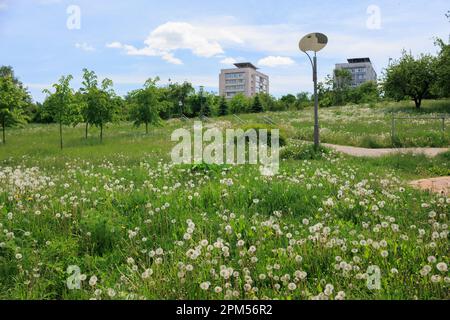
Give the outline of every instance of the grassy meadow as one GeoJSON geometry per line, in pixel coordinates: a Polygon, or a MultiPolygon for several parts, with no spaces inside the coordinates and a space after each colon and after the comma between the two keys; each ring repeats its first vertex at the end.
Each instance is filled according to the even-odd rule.
{"type": "MultiPolygon", "coordinates": [[[[311,153],[311,147],[299,141],[312,138],[312,108],[301,111],[242,115],[242,119],[254,123],[262,123],[262,116],[269,116],[280,126],[286,136],[292,157],[283,156],[279,175],[271,177],[262,176],[257,166],[172,165],[169,154],[175,143],[169,142],[172,131],[180,127],[192,128],[192,121],[171,120],[145,134],[144,128],[135,128],[129,123],[108,124],[102,144],[98,138],[98,130],[92,127],[88,140],[84,139],[84,126],[64,129],[64,151],[59,149],[58,127],[54,125],[33,125],[7,130],[7,143],[0,148],[0,299],[345,299],[450,299],[450,288],[448,231],[450,198],[413,189],[407,183],[413,179],[450,175],[450,152],[431,159],[424,156],[398,155],[375,159],[361,159],[340,155],[325,149],[319,154],[311,153]],[[368,282],[374,275],[368,270],[375,265],[380,271],[379,288],[368,288],[368,282]],[[67,287],[75,275],[80,282],[80,288],[67,287]],[[81,272],[68,272],[69,266],[77,266],[81,272]]],[[[321,110],[322,142],[370,147],[391,147],[391,116],[419,116],[410,105],[392,103],[369,106],[349,106],[321,110]]],[[[450,120],[444,134],[439,128],[439,122],[416,120],[400,124],[396,143],[403,146],[449,147],[450,120]]],[[[426,101],[421,116],[450,115],[450,101],[426,101]]],[[[228,128],[239,126],[233,116],[212,119],[207,125],[228,128]]]]}

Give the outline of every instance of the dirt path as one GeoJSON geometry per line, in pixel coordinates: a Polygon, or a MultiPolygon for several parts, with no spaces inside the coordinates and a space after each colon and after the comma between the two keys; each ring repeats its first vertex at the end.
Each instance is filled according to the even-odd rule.
{"type": "Polygon", "coordinates": [[[416,188],[431,192],[440,193],[447,195],[450,195],[450,176],[448,177],[443,177],[419,180],[410,182],[410,185],[416,188]]]}
{"type": "Polygon", "coordinates": [[[409,153],[416,154],[423,154],[429,157],[434,157],[442,153],[449,151],[449,148],[410,148],[388,149],[370,149],[357,147],[343,146],[328,144],[322,144],[325,146],[333,149],[339,152],[347,154],[352,156],[363,157],[380,157],[388,155],[400,153],[405,154],[409,153]]]}

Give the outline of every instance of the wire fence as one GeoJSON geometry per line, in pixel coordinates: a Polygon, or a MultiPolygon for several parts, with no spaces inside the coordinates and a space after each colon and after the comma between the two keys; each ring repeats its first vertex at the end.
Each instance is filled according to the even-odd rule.
{"type": "Polygon", "coordinates": [[[421,120],[425,121],[429,121],[431,123],[434,121],[438,122],[438,125],[432,127],[429,131],[437,131],[442,132],[442,135],[445,136],[447,127],[447,123],[448,116],[444,115],[435,116],[427,117],[412,117],[398,116],[393,115],[392,118],[391,130],[391,134],[392,144],[395,146],[397,140],[398,140],[400,133],[405,131],[405,129],[400,128],[399,123],[404,121],[410,128],[413,123],[421,120]]]}

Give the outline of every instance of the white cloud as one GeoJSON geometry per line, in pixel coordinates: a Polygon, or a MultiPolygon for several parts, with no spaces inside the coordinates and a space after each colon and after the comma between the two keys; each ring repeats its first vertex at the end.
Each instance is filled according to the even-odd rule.
{"type": "Polygon", "coordinates": [[[81,43],[76,43],[75,46],[77,48],[84,51],[89,52],[95,51],[95,48],[94,47],[90,45],[85,42],[81,43]]]}
{"type": "MultiPolygon", "coordinates": [[[[146,46],[140,49],[130,45],[123,44],[117,41],[106,45],[109,48],[123,49],[127,55],[138,56],[159,56],[166,61],[173,64],[182,64],[182,61],[174,56],[174,53],[179,50],[189,50],[196,56],[209,58],[220,55],[225,52],[219,42],[204,35],[201,29],[185,22],[167,22],[153,30],[144,42],[146,46]]],[[[225,34],[221,37],[231,37],[225,34]]]]}
{"type": "Polygon", "coordinates": [[[231,57],[227,57],[223,59],[219,62],[222,64],[227,65],[233,65],[238,62],[237,60],[231,57]]]}
{"type": "Polygon", "coordinates": [[[259,66],[271,67],[288,66],[295,64],[295,61],[289,57],[275,56],[269,56],[259,60],[258,63],[259,66]]]}
{"type": "Polygon", "coordinates": [[[106,47],[109,48],[114,48],[119,49],[123,48],[123,45],[119,42],[114,42],[106,44],[106,47]]]}

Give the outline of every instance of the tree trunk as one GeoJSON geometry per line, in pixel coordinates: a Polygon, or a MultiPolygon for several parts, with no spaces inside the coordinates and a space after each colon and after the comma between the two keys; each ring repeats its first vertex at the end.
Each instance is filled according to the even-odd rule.
{"type": "Polygon", "coordinates": [[[146,134],[148,134],[148,122],[146,122],[146,134]]]}
{"type": "Polygon", "coordinates": [[[63,148],[63,144],[62,129],[62,123],[61,120],[59,124],[60,140],[60,147],[62,151],[63,148]]]}
{"type": "Polygon", "coordinates": [[[86,122],[85,131],[85,139],[88,139],[88,122],[86,122]]]}
{"type": "Polygon", "coordinates": [[[414,98],[415,105],[416,109],[420,109],[421,107],[422,99],[418,98],[414,98]]]}
{"type": "Polygon", "coordinates": [[[103,139],[103,124],[100,124],[100,140],[102,143],[103,139]]]}

